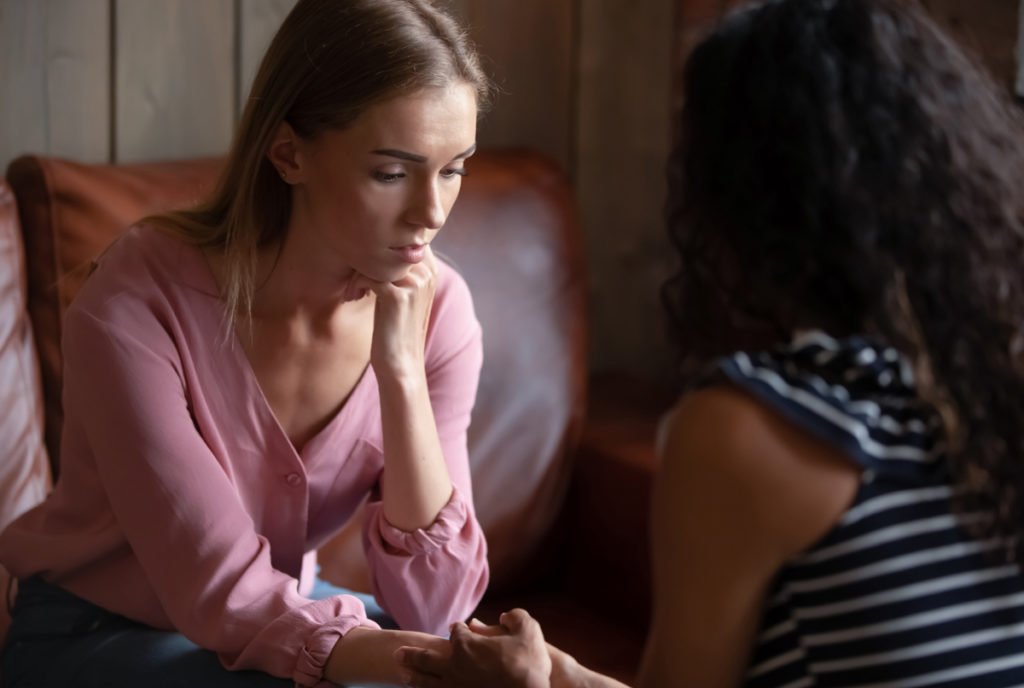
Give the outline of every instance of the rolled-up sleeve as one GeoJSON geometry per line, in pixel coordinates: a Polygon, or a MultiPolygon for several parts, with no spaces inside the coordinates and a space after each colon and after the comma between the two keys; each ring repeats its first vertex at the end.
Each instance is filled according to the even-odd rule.
{"type": "Polygon", "coordinates": [[[486,541],[473,507],[467,435],[483,359],[482,334],[474,313],[469,292],[461,277],[445,265],[446,276],[435,300],[426,349],[428,387],[442,450],[453,485],[453,494],[429,527],[409,532],[401,531],[386,521],[380,499],[369,500],[362,532],[376,598],[402,628],[444,635],[452,622],[465,620],[482,598],[489,579],[486,541]]]}

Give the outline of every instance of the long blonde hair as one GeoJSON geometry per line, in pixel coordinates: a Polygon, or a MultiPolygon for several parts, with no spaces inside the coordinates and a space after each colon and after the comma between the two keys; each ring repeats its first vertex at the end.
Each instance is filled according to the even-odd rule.
{"type": "Polygon", "coordinates": [[[330,128],[345,128],[367,107],[388,97],[461,81],[474,86],[481,108],[488,102],[492,86],[482,70],[475,50],[455,21],[427,0],[299,0],[281,25],[261,62],[223,169],[213,193],[195,208],[167,213],[151,218],[197,246],[221,249],[224,267],[220,287],[230,330],[241,312],[247,321],[251,318],[258,250],[283,239],[291,209],[291,192],[265,155],[281,122],[287,122],[299,137],[309,139],[330,128]]]}

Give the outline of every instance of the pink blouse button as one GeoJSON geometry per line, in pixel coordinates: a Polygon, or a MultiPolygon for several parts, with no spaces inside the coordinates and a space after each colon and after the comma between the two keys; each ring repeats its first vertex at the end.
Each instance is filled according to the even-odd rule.
{"type": "Polygon", "coordinates": [[[290,486],[297,487],[301,485],[303,481],[302,477],[297,473],[289,473],[285,478],[286,483],[290,486]]]}

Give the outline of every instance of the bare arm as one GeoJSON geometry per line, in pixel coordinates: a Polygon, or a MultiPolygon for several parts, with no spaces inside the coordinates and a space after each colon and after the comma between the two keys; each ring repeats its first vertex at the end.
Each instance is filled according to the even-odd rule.
{"type": "Polygon", "coordinates": [[[363,278],[360,283],[376,295],[374,330],[371,351],[371,362],[377,378],[380,396],[385,466],[380,481],[385,519],[395,527],[407,531],[428,527],[451,497],[452,484],[444,458],[430,401],[425,366],[424,352],[427,327],[437,279],[437,263],[429,250],[425,261],[414,266],[405,277],[394,283],[379,283],[363,278]]]}
{"type": "MultiPolygon", "coordinates": [[[[683,399],[664,424],[659,449],[661,459],[652,499],[653,617],[638,685],[644,688],[684,687],[729,688],[741,685],[769,583],[786,560],[824,535],[853,499],[859,483],[858,469],[840,454],[801,431],[737,388],[719,387],[696,392],[683,399]]],[[[522,688],[624,688],[622,683],[583,667],[562,651],[545,645],[538,625],[519,609],[520,618],[509,625],[502,616],[502,627],[483,627],[452,634],[452,659],[430,650],[403,650],[398,656],[413,674],[412,685],[422,688],[462,688],[481,684],[522,688]],[[541,682],[520,668],[546,647],[551,668],[547,682],[541,682]]]]}
{"type": "Polygon", "coordinates": [[[336,643],[324,668],[324,677],[330,682],[341,685],[387,684],[396,685],[403,683],[405,672],[396,661],[395,652],[400,647],[428,648],[446,658],[450,653],[448,640],[419,632],[372,629],[367,627],[359,627],[349,632],[336,643]]]}
{"type": "Polygon", "coordinates": [[[396,652],[396,657],[408,673],[404,684],[419,688],[473,688],[486,685],[492,688],[627,688],[623,683],[583,667],[568,654],[545,642],[540,626],[524,609],[514,609],[501,615],[499,625],[487,626],[473,619],[469,625],[455,624],[452,629],[450,656],[433,649],[405,647],[396,652]]]}
{"type": "Polygon", "coordinates": [[[551,688],[627,688],[629,687],[617,680],[589,669],[579,664],[575,659],[559,649],[549,645],[548,649],[552,664],[550,683],[551,688]]]}
{"type": "Polygon", "coordinates": [[[769,584],[785,561],[823,536],[852,501],[859,483],[859,470],[835,450],[817,441],[738,389],[724,386],[699,391],[684,398],[665,422],[659,454],[661,458],[652,497],[653,616],[639,682],[641,688],[673,686],[731,687],[741,685],[769,584]]]}
{"type": "Polygon", "coordinates": [[[418,286],[408,286],[409,293],[391,294],[404,289],[404,279],[395,284],[378,285],[371,359],[379,388],[383,437],[379,491],[366,504],[362,535],[374,593],[401,627],[443,635],[451,623],[465,618],[479,602],[488,581],[486,541],[474,513],[467,445],[467,433],[482,361],[481,333],[466,284],[449,267],[438,265],[438,273],[417,271],[418,286]]]}

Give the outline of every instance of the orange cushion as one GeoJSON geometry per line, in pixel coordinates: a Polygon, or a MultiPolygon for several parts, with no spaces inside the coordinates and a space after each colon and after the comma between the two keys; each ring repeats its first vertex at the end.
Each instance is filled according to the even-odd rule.
{"type": "Polygon", "coordinates": [[[7,171],[8,180],[18,199],[28,270],[28,310],[36,333],[45,399],[46,443],[56,475],[63,414],[61,409],[62,361],[60,349],[61,322],[65,311],[87,275],[92,262],[125,227],[147,214],[195,202],[203,191],[211,186],[219,169],[219,161],[211,159],[198,161],[154,163],[118,166],[90,165],[44,157],[24,156],[12,162],[7,171]]]}
{"type": "MultiPolygon", "coordinates": [[[[26,288],[23,251],[14,196],[7,184],[0,178],[0,266],[0,342],[0,476],[0,528],[4,527],[20,514],[43,500],[50,487],[50,470],[43,438],[43,401],[31,327],[26,311],[26,288]]],[[[0,643],[9,624],[7,605],[0,597],[0,643]]],[[[6,593],[8,580],[7,572],[0,566],[0,596],[6,593]]]]}

